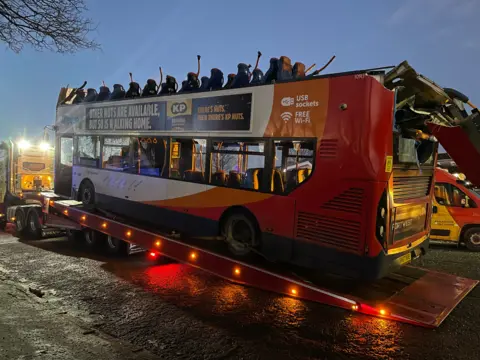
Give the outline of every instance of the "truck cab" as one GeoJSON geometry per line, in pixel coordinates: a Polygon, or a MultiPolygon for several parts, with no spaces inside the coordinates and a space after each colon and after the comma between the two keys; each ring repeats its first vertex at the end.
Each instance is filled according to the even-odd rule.
{"type": "Polygon", "coordinates": [[[454,242],[458,244],[464,243],[467,248],[472,251],[480,251],[480,195],[474,190],[468,186],[468,182],[463,180],[461,174],[456,176],[441,168],[437,168],[435,175],[435,188],[433,203],[433,211],[431,225],[431,240],[454,242]]]}

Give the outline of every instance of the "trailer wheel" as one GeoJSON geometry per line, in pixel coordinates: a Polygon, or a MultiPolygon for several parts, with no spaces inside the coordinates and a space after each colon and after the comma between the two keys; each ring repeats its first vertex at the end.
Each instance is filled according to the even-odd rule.
{"type": "Polygon", "coordinates": [[[92,182],[88,180],[86,180],[80,185],[79,192],[79,201],[81,201],[86,205],[91,205],[95,203],[95,190],[94,186],[92,182]]]}
{"type": "Polygon", "coordinates": [[[474,228],[468,229],[465,233],[463,237],[464,242],[468,250],[477,252],[480,251],[480,230],[479,226],[474,228]]]}
{"type": "Polygon", "coordinates": [[[15,213],[15,227],[16,227],[15,231],[15,235],[19,238],[23,237],[25,233],[25,214],[23,210],[21,209],[17,209],[15,213]]]}
{"type": "Polygon", "coordinates": [[[76,230],[67,229],[66,231],[66,235],[69,241],[70,241],[73,243],[79,243],[83,238],[84,240],[84,236],[82,232],[83,231],[76,230]]]}
{"type": "Polygon", "coordinates": [[[96,249],[100,248],[103,243],[104,237],[105,235],[97,231],[89,229],[86,229],[82,232],[84,232],[84,237],[85,243],[87,247],[92,249],[96,249]]]}
{"type": "Polygon", "coordinates": [[[130,243],[124,241],[120,239],[108,235],[106,240],[107,250],[110,254],[122,256],[126,256],[130,255],[131,246],[130,243]]]}
{"type": "Polygon", "coordinates": [[[241,213],[232,213],[227,219],[224,224],[223,233],[230,252],[236,256],[244,257],[252,255],[253,251],[252,250],[258,243],[258,232],[254,222],[247,216],[241,213]]]}
{"type": "Polygon", "coordinates": [[[36,209],[31,209],[28,213],[27,215],[26,230],[29,237],[30,238],[34,240],[40,239],[42,236],[41,225],[39,215],[36,209]]]}

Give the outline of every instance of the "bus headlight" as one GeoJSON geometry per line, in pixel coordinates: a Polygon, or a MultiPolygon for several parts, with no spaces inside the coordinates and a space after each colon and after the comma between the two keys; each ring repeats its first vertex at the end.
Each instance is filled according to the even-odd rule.
{"type": "Polygon", "coordinates": [[[50,145],[46,142],[41,142],[39,146],[42,151],[45,151],[49,149],[50,147],[50,145]]]}

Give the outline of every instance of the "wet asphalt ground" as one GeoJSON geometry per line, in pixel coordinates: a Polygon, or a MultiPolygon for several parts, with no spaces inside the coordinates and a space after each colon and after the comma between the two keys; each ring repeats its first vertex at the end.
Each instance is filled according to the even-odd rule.
{"type": "MultiPolygon", "coordinates": [[[[163,359],[423,359],[478,359],[480,352],[480,287],[475,288],[459,305],[438,329],[427,329],[362,315],[320,304],[307,302],[229,283],[193,268],[166,260],[154,263],[146,259],[144,254],[133,255],[129,258],[114,258],[73,246],[64,238],[35,241],[21,241],[7,234],[0,233],[0,274],[2,278],[37,289],[43,293],[42,298],[58,310],[57,314],[68,314],[106,335],[131,344],[135,349],[145,349],[163,359]]],[[[424,267],[480,280],[480,253],[472,253],[454,246],[442,245],[433,247],[422,263],[424,267]]]]}

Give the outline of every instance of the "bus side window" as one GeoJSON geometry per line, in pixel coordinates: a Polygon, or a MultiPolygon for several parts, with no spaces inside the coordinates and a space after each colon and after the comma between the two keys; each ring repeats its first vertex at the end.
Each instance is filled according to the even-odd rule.
{"type": "Polygon", "coordinates": [[[77,165],[93,167],[98,167],[100,158],[100,138],[97,136],[78,136],[76,140],[76,147],[74,159],[74,164],[77,165]]]}
{"type": "Polygon", "coordinates": [[[203,183],[205,177],[206,139],[184,139],[172,138],[170,148],[170,160],[169,177],[173,179],[203,183]]]}
{"type": "Polygon", "coordinates": [[[132,138],[133,144],[133,155],[134,165],[129,171],[140,175],[159,176],[166,172],[165,167],[167,141],[161,138],[155,137],[145,137],[143,138],[136,137],[132,138]]]}
{"type": "Polygon", "coordinates": [[[211,164],[211,170],[210,183],[213,185],[247,189],[259,191],[262,189],[262,185],[265,162],[264,145],[264,141],[246,140],[231,140],[227,141],[213,141],[213,147],[210,160],[211,164]]]}
{"type": "Polygon", "coordinates": [[[271,184],[270,188],[272,192],[281,194],[289,192],[294,189],[306,180],[311,174],[313,170],[315,144],[313,140],[274,140],[275,156],[273,160],[273,170],[271,178],[271,184]]]}
{"type": "Polygon", "coordinates": [[[104,144],[102,150],[102,168],[117,171],[127,171],[131,168],[130,161],[130,147],[131,143],[130,141],[131,137],[121,136],[109,136],[104,138],[104,144]]]}

